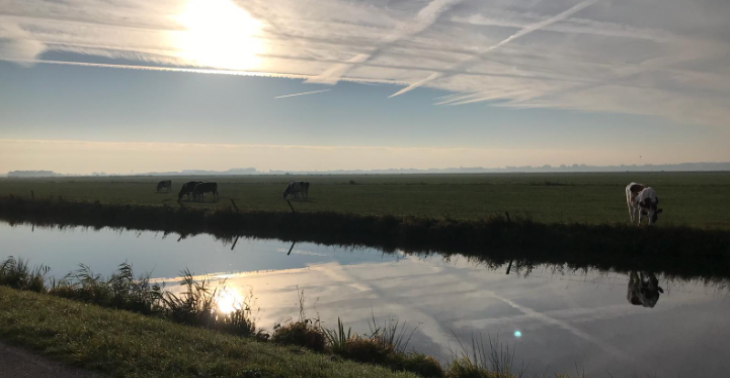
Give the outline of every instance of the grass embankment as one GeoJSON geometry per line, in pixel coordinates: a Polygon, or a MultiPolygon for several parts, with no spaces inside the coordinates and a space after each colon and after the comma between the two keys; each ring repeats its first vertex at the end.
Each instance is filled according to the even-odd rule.
{"type": "Polygon", "coordinates": [[[310,200],[293,203],[298,212],[329,212],[373,216],[410,216],[439,219],[478,220],[489,214],[509,212],[514,216],[528,217],[539,223],[584,223],[589,224],[628,223],[624,189],[628,183],[634,181],[653,186],[658,192],[664,212],[660,218],[660,225],[681,225],[730,229],[730,202],[726,200],[730,189],[730,173],[586,173],[564,174],[553,173],[509,174],[369,175],[254,176],[182,177],[132,177],[0,179],[0,195],[15,195],[30,199],[32,190],[36,199],[63,197],[71,201],[86,201],[114,205],[179,206],[175,203],[179,187],[188,180],[219,182],[220,201],[203,203],[185,202],[185,206],[193,208],[221,209],[230,208],[232,198],[242,211],[288,212],[289,208],[280,196],[289,181],[304,180],[311,182],[310,200]],[[169,194],[155,193],[157,181],[167,178],[173,181],[173,191],[169,194]]]}
{"type": "Polygon", "coordinates": [[[411,373],[395,372],[378,366],[331,359],[328,355],[314,353],[298,348],[286,347],[173,323],[124,311],[117,311],[46,295],[0,287],[0,339],[32,349],[55,359],[77,366],[102,372],[117,377],[285,377],[417,377],[411,373]]]}
{"type": "Polygon", "coordinates": [[[368,216],[338,213],[295,213],[256,211],[235,212],[232,208],[214,211],[174,207],[118,205],[60,200],[30,200],[12,196],[0,197],[0,219],[12,222],[31,222],[41,225],[68,225],[96,227],[120,227],[143,230],[152,230],[192,234],[204,232],[231,239],[237,236],[266,237],[300,242],[304,241],[333,245],[363,245],[381,248],[387,251],[400,250],[415,252],[457,253],[479,259],[493,265],[501,265],[513,260],[518,265],[546,263],[565,264],[578,268],[589,267],[627,272],[633,270],[653,271],[683,278],[730,278],[730,231],[679,226],[638,227],[625,224],[596,225],[573,223],[540,223],[517,217],[508,220],[503,214],[468,221],[460,220],[389,216],[368,216]]]}
{"type": "MultiPolygon", "coordinates": [[[[491,350],[491,355],[483,348],[472,356],[466,355],[453,361],[446,372],[435,358],[407,350],[414,327],[409,331],[405,323],[390,320],[380,325],[373,316],[370,335],[355,335],[338,320],[338,327],[331,329],[321,327],[319,320],[305,317],[304,296],[300,296],[300,319],[296,322],[276,327],[271,338],[273,344],[290,346],[289,352],[272,365],[268,360],[277,353],[276,349],[260,347],[269,340],[269,333],[256,328],[251,299],[245,299],[231,312],[224,312],[217,306],[217,289],[210,290],[206,281],[194,282],[192,274],[186,272],[182,285],[187,286],[179,296],[159,285],[151,285],[146,278],[134,280],[131,266],[123,263],[117,272],[107,279],[94,275],[85,266],[60,281],[52,281],[50,287],[45,286],[44,276],[48,269],[42,266],[32,269],[24,262],[10,257],[0,264],[0,338],[42,351],[81,366],[123,376],[253,376],[344,376],[338,372],[344,370],[355,376],[359,371],[352,365],[336,369],[320,364],[322,360],[310,356],[310,360],[295,361],[303,365],[308,363],[317,367],[301,366],[304,370],[295,375],[284,375],[292,365],[290,353],[305,353],[291,346],[299,347],[349,360],[383,366],[395,372],[407,371],[428,378],[511,377],[512,354],[491,350]],[[193,337],[181,340],[176,329],[162,323],[145,323],[143,319],[107,312],[94,305],[133,312],[153,318],[218,331],[214,335],[228,334],[244,338],[248,342],[216,347],[224,358],[211,361],[210,351],[193,337]],[[91,305],[80,306],[5,290],[2,286],[65,298],[91,305]],[[254,360],[269,369],[262,370],[258,364],[243,364],[246,370],[238,370],[242,363],[227,364],[228,359],[254,360]],[[180,352],[192,354],[185,364],[178,365],[180,352]],[[127,367],[131,363],[141,369],[139,374],[130,374],[127,367]],[[159,337],[151,346],[144,342],[150,338],[159,337]],[[152,335],[146,334],[148,328],[159,326],[152,335]],[[132,328],[122,333],[125,321],[132,328]],[[109,322],[115,322],[114,328],[104,327],[109,322]],[[249,355],[261,351],[262,357],[249,355]],[[44,311],[36,312],[36,307],[42,307],[44,311]],[[170,350],[159,348],[174,345],[170,350]]],[[[366,370],[365,377],[379,372],[366,370]]],[[[214,336],[206,344],[218,342],[214,336]]],[[[207,336],[198,332],[198,338],[207,336]]]]}

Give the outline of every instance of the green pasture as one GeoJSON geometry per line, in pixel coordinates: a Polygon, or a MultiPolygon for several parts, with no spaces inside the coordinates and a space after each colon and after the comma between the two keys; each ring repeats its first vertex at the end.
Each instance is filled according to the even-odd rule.
{"type": "Polygon", "coordinates": [[[576,222],[594,224],[628,222],[624,187],[633,180],[656,188],[663,211],[658,224],[686,225],[695,227],[730,228],[730,173],[657,173],[478,174],[358,175],[283,175],[192,177],[150,177],[136,176],[122,177],[76,178],[0,179],[0,195],[13,194],[29,198],[32,192],[36,198],[62,197],[68,200],[98,201],[102,203],[161,206],[165,204],[177,206],[177,192],[183,183],[192,180],[218,182],[221,199],[216,203],[209,197],[202,203],[183,201],[185,206],[214,208],[231,207],[232,198],[240,210],[291,211],[281,195],[288,182],[303,180],[311,183],[309,200],[291,200],[295,210],[302,212],[328,211],[369,215],[409,215],[438,218],[476,219],[493,214],[509,212],[512,217],[523,217],[546,223],[576,222]],[[156,183],[163,179],[172,179],[173,191],[168,194],[156,194],[156,183]]]}

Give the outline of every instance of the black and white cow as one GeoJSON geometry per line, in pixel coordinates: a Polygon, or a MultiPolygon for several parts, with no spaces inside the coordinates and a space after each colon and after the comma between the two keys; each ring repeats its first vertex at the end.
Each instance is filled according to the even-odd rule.
{"type": "Polygon", "coordinates": [[[645,307],[653,308],[657,303],[661,293],[663,293],[663,289],[659,286],[657,277],[652,273],[631,271],[627,292],[627,298],[630,303],[634,305],[641,305],[645,307]]]}
{"type": "Polygon", "coordinates": [[[310,183],[301,181],[303,182],[292,182],[288,185],[283,194],[283,198],[285,199],[289,196],[303,198],[308,198],[308,192],[310,183]]]}
{"type": "Polygon", "coordinates": [[[640,225],[642,220],[642,216],[646,215],[648,218],[648,224],[653,225],[658,221],[658,214],[662,212],[662,209],[658,208],[659,200],[654,189],[638,183],[633,182],[626,186],[626,198],[630,216],[631,222],[640,225]]]}
{"type": "Polygon", "coordinates": [[[197,185],[195,187],[192,194],[194,200],[198,200],[203,201],[205,193],[212,193],[216,201],[219,199],[218,188],[218,184],[215,182],[205,182],[197,185]]]}
{"type": "Polygon", "coordinates": [[[167,193],[171,191],[171,180],[163,180],[158,183],[156,189],[158,193],[163,189],[167,189],[167,193]]]}
{"type": "Polygon", "coordinates": [[[178,200],[181,200],[183,196],[187,196],[189,200],[190,195],[194,192],[194,190],[197,185],[202,183],[203,182],[195,181],[191,181],[182,185],[182,186],[178,195],[178,200]]]}

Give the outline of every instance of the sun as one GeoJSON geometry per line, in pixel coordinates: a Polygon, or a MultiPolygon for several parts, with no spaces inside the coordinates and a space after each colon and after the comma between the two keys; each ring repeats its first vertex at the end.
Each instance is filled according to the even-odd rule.
{"type": "Polygon", "coordinates": [[[176,36],[176,46],[180,51],[181,57],[193,65],[226,69],[245,70],[257,68],[261,60],[256,56],[264,51],[264,43],[257,37],[261,29],[261,23],[244,10],[229,0],[189,0],[180,15],[175,18],[186,30],[176,36]]]}

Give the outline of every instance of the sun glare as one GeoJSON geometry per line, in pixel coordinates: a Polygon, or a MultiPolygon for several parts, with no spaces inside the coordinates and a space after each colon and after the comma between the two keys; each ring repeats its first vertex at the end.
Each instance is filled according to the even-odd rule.
{"type": "Polygon", "coordinates": [[[218,291],[216,296],[215,301],[219,311],[226,314],[234,312],[236,310],[241,308],[242,304],[242,299],[238,293],[238,292],[233,289],[225,287],[218,291]]]}
{"type": "Polygon", "coordinates": [[[241,70],[258,68],[259,62],[257,55],[264,51],[264,43],[256,37],[261,28],[261,23],[245,11],[228,0],[189,0],[184,9],[177,19],[187,30],[177,37],[177,46],[180,50],[183,58],[197,65],[210,67],[241,70]]]}

